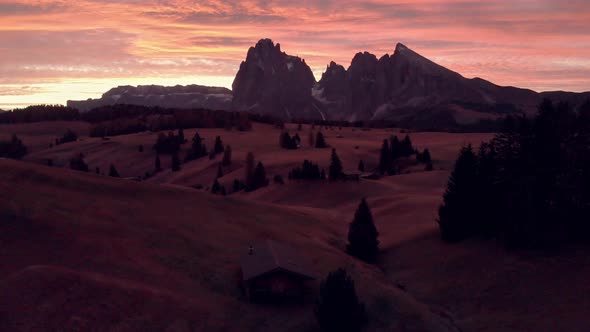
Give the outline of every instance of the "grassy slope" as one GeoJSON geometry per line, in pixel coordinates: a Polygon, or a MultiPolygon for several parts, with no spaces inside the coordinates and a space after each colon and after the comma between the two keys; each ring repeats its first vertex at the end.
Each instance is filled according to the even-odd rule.
{"type": "MultiPolygon", "coordinates": [[[[569,331],[585,331],[590,328],[586,318],[590,312],[590,287],[585,279],[590,273],[590,262],[583,248],[571,248],[549,255],[542,253],[511,253],[492,243],[473,242],[452,246],[440,242],[434,221],[448,175],[459,147],[469,141],[475,144],[491,135],[431,133],[413,133],[412,140],[418,148],[429,148],[435,161],[435,171],[426,173],[415,167],[412,173],[370,181],[331,184],[291,182],[284,186],[273,185],[250,194],[239,194],[225,200],[191,191],[189,195],[197,195],[187,201],[168,198],[169,192],[186,192],[180,187],[198,184],[209,186],[213,181],[220,157],[210,162],[207,158],[185,164],[180,172],[174,173],[166,170],[149,180],[153,184],[172,184],[176,187],[140,186],[159,193],[136,198],[109,193],[104,198],[91,189],[83,197],[98,197],[104,207],[94,210],[107,215],[115,214],[110,232],[123,232],[126,228],[117,227],[120,219],[138,218],[138,214],[122,206],[110,211],[129,199],[131,206],[171,206],[171,210],[151,209],[141,215],[142,220],[165,220],[170,213],[178,215],[196,200],[206,200],[199,211],[191,210],[197,216],[208,213],[245,222],[232,230],[244,235],[238,244],[211,252],[213,257],[226,261],[227,272],[234,267],[236,256],[250,238],[261,236],[272,236],[308,249],[311,255],[327,255],[315,263],[321,273],[340,265],[349,266],[367,282],[359,282],[360,287],[369,287],[377,277],[379,291],[390,284],[402,283],[409,293],[438,310],[450,312],[458,325],[467,331],[554,331],[561,327],[569,331]],[[371,276],[340,254],[345,243],[347,225],[360,198],[367,196],[381,234],[382,259],[380,266],[387,276],[386,281],[378,272],[371,276]],[[252,226],[259,224],[236,211],[243,206],[251,207],[261,220],[274,220],[257,229],[252,226]],[[281,225],[278,231],[270,226],[281,225]],[[117,202],[110,203],[113,194],[117,202]]],[[[198,129],[210,148],[217,134],[234,148],[234,164],[220,181],[228,186],[234,178],[243,178],[243,161],[247,151],[254,151],[258,160],[263,160],[269,175],[280,174],[286,177],[287,171],[304,159],[311,159],[327,169],[330,150],[304,148],[295,152],[278,149],[279,130],[269,126],[256,124],[253,131],[245,133],[211,129],[198,129]]],[[[52,158],[58,165],[74,153],[85,152],[91,167],[99,166],[104,172],[112,161],[123,176],[136,176],[152,170],[155,153],[149,149],[157,134],[142,133],[112,138],[108,141],[89,139],[51,149],[40,148],[26,159],[34,161],[52,158]],[[144,153],[137,152],[139,143],[147,149],[144,153]]],[[[336,147],[346,170],[355,170],[359,159],[364,159],[368,168],[376,166],[381,140],[393,133],[385,130],[360,131],[344,128],[340,130],[324,130],[328,143],[336,147]]],[[[387,317],[380,325],[397,324],[401,321],[390,322],[387,298],[376,296],[371,299],[375,313],[386,312],[379,317],[387,317]]],[[[25,139],[39,140],[35,135],[57,130],[39,125],[32,129],[28,125],[18,128],[29,133],[25,139]]],[[[312,325],[308,307],[290,323],[291,327],[312,325]]],[[[257,325],[253,321],[264,322],[263,314],[256,310],[248,315],[248,326],[264,329],[270,322],[257,325]]],[[[190,257],[190,249],[167,243],[168,253],[190,257]]],[[[221,312],[235,313],[234,293],[222,297],[231,299],[221,312]]],[[[134,245],[121,244],[108,250],[123,253],[134,245]]],[[[14,214],[24,216],[31,214],[23,202],[14,214]]],[[[210,232],[223,234],[226,222],[214,227],[210,232]]],[[[306,146],[309,127],[305,126],[300,135],[306,146]]],[[[210,239],[206,236],[193,240],[207,247],[210,239]]],[[[75,208],[66,217],[76,219],[82,208],[75,208]]],[[[48,201],[52,194],[34,197],[41,202],[48,201]]],[[[104,183],[112,183],[104,178],[96,188],[100,194],[104,183]]],[[[180,265],[197,263],[177,259],[172,261],[180,265]]],[[[169,157],[162,157],[163,167],[169,167],[169,157]]],[[[101,259],[108,265],[115,258],[108,256],[101,259]]],[[[112,271],[122,274],[126,269],[109,267],[112,271]]],[[[102,252],[111,247],[94,243],[102,252]]],[[[231,273],[226,272],[217,279],[227,280],[231,273]]],[[[191,138],[195,130],[186,130],[185,137],[191,138]]],[[[136,272],[135,279],[150,277],[136,272]]],[[[22,195],[31,195],[32,185],[22,195]]],[[[149,271],[159,271],[154,266],[150,262],[149,271]]],[[[13,248],[23,251],[22,242],[13,248]]],[[[151,279],[162,283],[159,274],[151,279]]],[[[111,275],[127,280],[127,275],[111,275]]],[[[183,216],[181,225],[190,224],[183,216]]],[[[159,231],[151,236],[160,239],[159,231]]],[[[419,330],[420,325],[407,324],[419,330]]],[[[139,184],[129,183],[132,189],[139,184]]],[[[212,308],[208,302],[203,308],[212,308]]],[[[400,301],[396,294],[393,301],[400,301]]]]}
{"type": "MultiPolygon", "coordinates": [[[[223,198],[184,188],[144,184],[0,159],[0,241],[0,330],[34,330],[34,327],[93,330],[157,330],[175,327],[197,330],[223,330],[302,331],[315,329],[310,302],[301,308],[272,308],[247,304],[241,298],[235,283],[238,258],[253,239],[271,237],[294,245],[311,260],[319,277],[340,266],[346,266],[353,274],[361,295],[371,311],[372,331],[398,327],[403,331],[451,331],[448,321],[435,315],[426,307],[392,285],[379,270],[355,261],[343,253],[339,240],[343,232],[337,220],[326,218],[319,219],[309,212],[233,198],[223,198]]],[[[312,286],[315,293],[318,285],[316,281],[312,286]]]]}

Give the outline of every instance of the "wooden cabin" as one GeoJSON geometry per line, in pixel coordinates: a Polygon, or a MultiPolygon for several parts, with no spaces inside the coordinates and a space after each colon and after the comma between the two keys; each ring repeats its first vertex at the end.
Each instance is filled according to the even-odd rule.
{"type": "Polygon", "coordinates": [[[246,295],[250,301],[267,301],[290,299],[298,300],[303,298],[305,291],[305,285],[306,281],[315,279],[311,271],[310,265],[299,255],[295,249],[287,245],[271,240],[266,240],[250,246],[242,257],[241,261],[242,285],[246,295]]]}

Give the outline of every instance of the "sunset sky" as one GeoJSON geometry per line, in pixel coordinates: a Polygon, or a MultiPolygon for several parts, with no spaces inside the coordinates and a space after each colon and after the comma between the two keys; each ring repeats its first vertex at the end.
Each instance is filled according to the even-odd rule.
{"type": "Polygon", "coordinates": [[[64,103],[69,99],[95,98],[116,85],[159,84],[163,85],[196,84],[231,87],[234,76],[249,47],[261,38],[270,38],[280,43],[283,51],[304,58],[318,79],[328,63],[333,60],[347,67],[356,51],[369,51],[379,56],[393,51],[397,42],[401,42],[430,59],[467,77],[482,77],[500,85],[512,85],[541,91],[550,90],[590,91],[590,0],[552,1],[513,0],[481,1],[434,0],[403,1],[365,0],[272,1],[180,0],[0,0],[0,108],[6,109],[40,103],[64,103]]]}

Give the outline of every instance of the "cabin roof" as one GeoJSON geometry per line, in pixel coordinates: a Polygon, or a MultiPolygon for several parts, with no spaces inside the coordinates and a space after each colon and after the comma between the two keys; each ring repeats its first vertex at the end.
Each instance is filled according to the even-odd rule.
{"type": "Polygon", "coordinates": [[[241,259],[241,267],[244,281],[247,281],[271,272],[278,271],[284,271],[298,276],[303,279],[315,279],[311,271],[311,267],[306,260],[301,257],[293,247],[271,240],[265,240],[252,245],[252,254],[247,250],[241,259]]]}

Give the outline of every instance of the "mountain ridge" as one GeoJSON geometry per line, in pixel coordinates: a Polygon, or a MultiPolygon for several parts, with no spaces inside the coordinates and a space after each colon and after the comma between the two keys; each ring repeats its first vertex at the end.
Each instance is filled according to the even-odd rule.
{"type": "Polygon", "coordinates": [[[532,115],[543,98],[570,102],[575,106],[590,97],[590,92],[579,93],[560,91],[541,92],[510,86],[500,86],[479,77],[467,78],[426,58],[402,43],[397,43],[392,54],[385,54],[379,57],[369,52],[356,52],[347,68],[333,61],[328,64],[318,82],[303,58],[291,55],[281,50],[281,45],[269,39],[262,39],[247,50],[246,59],[241,63],[232,85],[232,89],[199,86],[195,85],[170,87],[152,86],[122,86],[109,90],[101,98],[84,101],[68,101],[68,105],[86,111],[95,107],[119,103],[182,108],[208,108],[262,113],[288,120],[302,119],[359,121],[364,120],[387,120],[413,122],[416,117],[430,122],[442,118],[448,118],[457,123],[470,123],[485,119],[495,119],[510,113],[532,115]]]}

